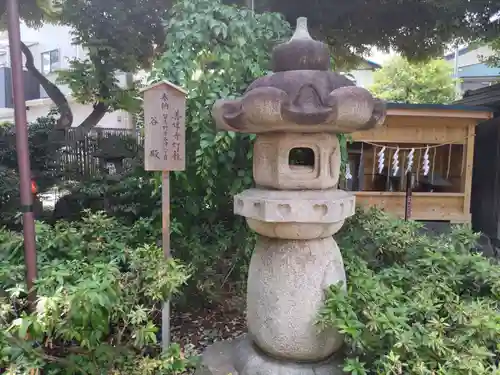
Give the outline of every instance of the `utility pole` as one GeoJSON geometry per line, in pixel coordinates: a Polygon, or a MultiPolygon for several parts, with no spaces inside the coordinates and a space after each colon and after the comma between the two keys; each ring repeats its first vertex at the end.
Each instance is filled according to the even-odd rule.
{"type": "Polygon", "coordinates": [[[252,12],[256,11],[255,10],[255,0],[245,0],[245,4],[247,8],[251,9],[252,12]]]}
{"type": "Polygon", "coordinates": [[[14,104],[16,136],[16,146],[20,179],[21,211],[23,215],[23,224],[24,250],[26,270],[26,281],[29,293],[29,301],[33,307],[36,297],[32,287],[37,276],[36,259],[35,225],[34,221],[33,200],[31,189],[31,172],[29,152],[27,122],[22,60],[20,26],[19,5],[17,0],[7,0],[6,6],[8,21],[8,30],[14,104]]]}
{"type": "Polygon", "coordinates": [[[460,100],[461,94],[461,83],[459,79],[459,50],[458,46],[457,46],[454,53],[454,67],[455,85],[455,90],[456,98],[460,100]]]}

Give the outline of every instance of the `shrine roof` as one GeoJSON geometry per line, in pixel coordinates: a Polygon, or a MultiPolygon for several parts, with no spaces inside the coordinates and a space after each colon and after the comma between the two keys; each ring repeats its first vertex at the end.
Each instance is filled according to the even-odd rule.
{"type": "Polygon", "coordinates": [[[403,103],[388,102],[387,105],[388,109],[410,109],[423,110],[427,109],[436,110],[448,110],[463,111],[486,112],[492,112],[491,108],[483,106],[477,106],[458,104],[437,104],[425,103],[421,104],[403,103]]]}

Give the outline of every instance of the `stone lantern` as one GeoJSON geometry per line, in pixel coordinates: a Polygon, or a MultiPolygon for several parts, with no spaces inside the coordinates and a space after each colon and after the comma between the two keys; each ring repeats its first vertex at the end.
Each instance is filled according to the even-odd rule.
{"type": "Polygon", "coordinates": [[[247,313],[248,335],[230,343],[216,343],[205,352],[199,374],[236,375],[315,375],[341,374],[341,361],[336,354],[343,344],[342,336],[334,329],[320,331],[314,323],[323,304],[325,288],[346,280],[341,253],[332,236],[355,211],[355,195],[337,189],[341,162],[340,147],[337,134],[372,128],[384,123],[386,110],[383,102],[374,98],[367,90],[357,87],[348,79],[329,70],[331,65],[329,49],[326,45],[309,37],[306,18],[298,18],[296,31],[290,41],[275,47],[272,57],[273,74],[255,80],[240,99],[216,101],[213,113],[218,129],[255,134],[253,173],[256,187],[243,192],[234,197],[234,213],[245,217],[250,228],[259,234],[249,269],[247,297],[247,313]],[[302,153],[303,159],[299,165],[291,160],[293,155],[302,153]]]}

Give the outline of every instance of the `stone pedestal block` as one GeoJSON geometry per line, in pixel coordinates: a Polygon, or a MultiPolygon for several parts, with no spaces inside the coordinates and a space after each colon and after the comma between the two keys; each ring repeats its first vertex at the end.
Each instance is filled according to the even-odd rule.
{"type": "Polygon", "coordinates": [[[234,210],[235,214],[265,222],[282,223],[337,223],[342,221],[351,216],[355,213],[355,198],[354,194],[335,189],[323,190],[288,191],[261,189],[248,189],[234,197],[234,210]]]}
{"type": "Polygon", "coordinates": [[[309,240],[290,240],[276,239],[260,236],[258,240],[250,263],[247,296],[247,317],[249,336],[259,348],[275,358],[314,362],[330,357],[342,344],[342,336],[334,329],[320,331],[315,324],[318,312],[323,306],[325,289],[331,285],[346,281],[342,258],[338,246],[332,237],[309,240]]]}
{"type": "Polygon", "coordinates": [[[277,238],[295,240],[299,239],[303,240],[329,237],[336,233],[341,228],[344,223],[344,221],[333,223],[298,223],[294,222],[288,223],[280,223],[266,222],[253,219],[247,217],[247,223],[252,230],[264,236],[272,238],[277,238]]]}
{"type": "Polygon", "coordinates": [[[345,219],[353,215],[355,211],[355,198],[352,194],[339,190],[332,189],[328,190],[282,191],[260,189],[249,189],[236,196],[234,200],[234,213],[247,217],[247,222],[251,229],[260,234],[268,237],[294,240],[299,239],[303,240],[330,237],[340,229],[345,219]]]}
{"type": "Polygon", "coordinates": [[[299,363],[292,361],[281,360],[269,357],[255,346],[248,337],[243,337],[230,342],[226,341],[216,343],[207,349],[201,365],[195,373],[197,375],[340,375],[345,373],[342,370],[343,361],[341,355],[335,355],[323,361],[316,363],[299,363]]]}

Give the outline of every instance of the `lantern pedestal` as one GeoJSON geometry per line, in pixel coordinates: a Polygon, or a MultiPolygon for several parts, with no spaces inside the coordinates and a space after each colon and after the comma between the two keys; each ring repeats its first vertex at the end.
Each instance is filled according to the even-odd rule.
{"type": "Polygon", "coordinates": [[[301,363],[288,360],[282,360],[270,357],[265,354],[257,347],[252,342],[247,336],[230,341],[218,342],[209,347],[205,353],[203,359],[203,366],[195,373],[198,375],[339,375],[343,374],[343,357],[335,355],[325,360],[318,363],[301,363]]]}
{"type": "Polygon", "coordinates": [[[234,197],[234,213],[246,217],[248,224],[259,236],[250,262],[247,295],[247,312],[248,336],[231,343],[214,345],[204,356],[203,366],[197,374],[244,375],[257,375],[264,374],[331,375],[340,374],[339,359],[335,354],[343,344],[342,336],[334,329],[319,330],[315,323],[318,311],[322,308],[325,288],[340,282],[345,286],[346,278],[341,253],[332,235],[340,229],[345,219],[354,213],[355,205],[354,195],[336,189],[299,191],[256,189],[249,189],[234,197]]]}

